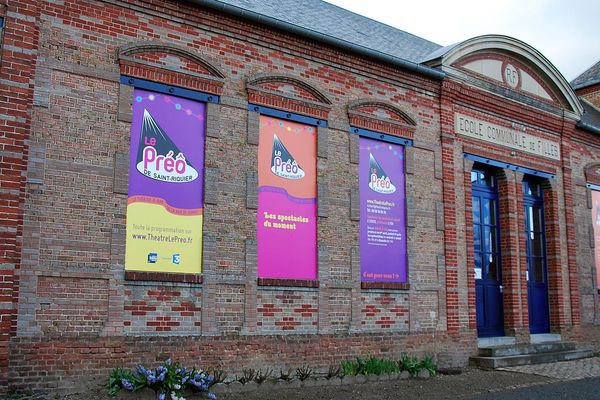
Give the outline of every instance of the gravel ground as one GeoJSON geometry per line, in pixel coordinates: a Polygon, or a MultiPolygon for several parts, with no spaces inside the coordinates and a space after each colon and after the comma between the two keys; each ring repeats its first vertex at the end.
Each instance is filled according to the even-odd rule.
{"type": "Polygon", "coordinates": [[[496,371],[485,371],[473,369],[469,369],[458,375],[441,375],[432,379],[410,379],[394,381],[374,382],[369,382],[358,385],[277,390],[269,392],[259,391],[252,393],[241,393],[221,395],[218,399],[229,400],[357,400],[361,399],[377,400],[400,399],[434,399],[438,400],[449,399],[469,399],[481,394],[510,391],[515,389],[554,382],[555,379],[533,375],[496,371]]]}
{"type": "MultiPolygon", "coordinates": [[[[485,371],[474,369],[468,369],[458,375],[441,375],[435,378],[421,379],[405,379],[393,381],[373,382],[341,386],[329,386],[288,389],[257,390],[252,392],[219,395],[219,400],[351,400],[426,399],[447,400],[468,399],[475,398],[483,394],[508,393],[512,390],[558,382],[557,379],[528,374],[499,371],[485,371]]],[[[65,395],[50,394],[44,395],[23,395],[8,397],[4,399],[17,400],[106,400],[111,399],[107,396],[104,387],[98,386],[87,391],[65,395]]],[[[141,397],[128,395],[115,398],[129,400],[141,397]]],[[[147,396],[142,398],[152,399],[147,396]]]]}

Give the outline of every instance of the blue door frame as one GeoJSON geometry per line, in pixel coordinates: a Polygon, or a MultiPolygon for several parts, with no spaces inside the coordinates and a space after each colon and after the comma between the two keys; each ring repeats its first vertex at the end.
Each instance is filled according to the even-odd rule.
{"type": "Polygon", "coordinates": [[[477,329],[479,337],[504,336],[503,295],[500,244],[500,234],[498,196],[496,179],[492,171],[475,167],[471,174],[472,192],[474,257],[476,300],[476,307],[477,329]]]}
{"type": "Polygon", "coordinates": [[[529,326],[531,334],[546,333],[550,332],[549,313],[548,276],[547,271],[546,246],[545,234],[543,188],[539,182],[534,179],[525,178],[523,182],[523,196],[525,219],[526,250],[527,266],[528,305],[529,315],[529,326]]]}

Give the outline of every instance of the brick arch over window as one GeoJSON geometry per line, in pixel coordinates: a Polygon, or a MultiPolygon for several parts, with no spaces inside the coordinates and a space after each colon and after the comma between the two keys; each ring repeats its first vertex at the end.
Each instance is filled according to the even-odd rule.
{"type": "Polygon", "coordinates": [[[597,163],[591,163],[586,165],[584,169],[585,174],[586,182],[589,183],[600,186],[600,162],[595,162],[597,163]]]}
{"type": "Polygon", "coordinates": [[[190,48],[158,42],[136,42],[119,47],[117,57],[121,75],[153,81],[218,95],[222,93],[225,76],[214,63],[192,52],[190,48]]]}
{"type": "Polygon", "coordinates": [[[403,137],[413,139],[416,126],[415,121],[408,115],[400,109],[391,103],[375,100],[364,99],[351,102],[348,106],[348,118],[351,126],[403,137]]]}
{"type": "Polygon", "coordinates": [[[285,74],[258,74],[248,78],[246,84],[249,103],[280,109],[321,119],[327,119],[329,111],[331,107],[331,101],[326,95],[316,88],[308,83],[296,77],[285,74]]]}

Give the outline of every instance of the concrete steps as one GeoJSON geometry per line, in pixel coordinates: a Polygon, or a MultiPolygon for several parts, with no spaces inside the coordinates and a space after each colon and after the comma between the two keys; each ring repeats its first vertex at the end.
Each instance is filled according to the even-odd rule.
{"type": "Polygon", "coordinates": [[[515,366],[566,361],[590,357],[594,354],[591,350],[583,349],[578,349],[574,343],[566,342],[552,342],[548,343],[539,343],[512,345],[507,345],[488,347],[480,347],[478,355],[470,358],[470,365],[485,369],[492,369],[515,366]]]}

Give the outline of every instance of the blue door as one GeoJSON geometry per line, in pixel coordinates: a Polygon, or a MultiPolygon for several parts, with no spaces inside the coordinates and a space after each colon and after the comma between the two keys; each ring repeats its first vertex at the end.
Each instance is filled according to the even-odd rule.
{"type": "Polygon", "coordinates": [[[548,333],[550,329],[549,318],[549,310],[548,289],[544,215],[543,190],[541,184],[532,179],[525,178],[523,184],[523,191],[525,218],[526,249],[527,263],[528,303],[530,333],[534,334],[541,333],[548,333]]]}
{"type": "Polygon", "coordinates": [[[500,241],[500,234],[498,212],[498,194],[495,176],[491,171],[476,168],[471,173],[472,191],[473,225],[474,257],[474,272],[475,276],[477,331],[479,337],[504,336],[503,305],[501,262],[499,245],[500,241]]]}

